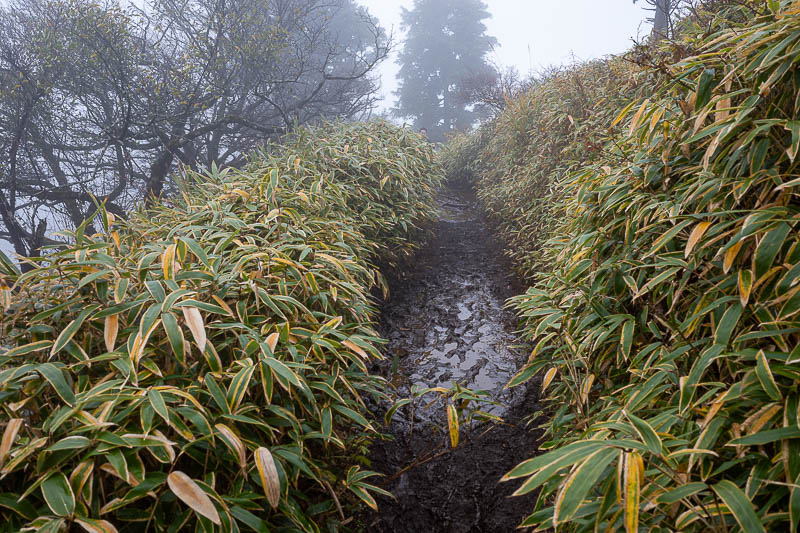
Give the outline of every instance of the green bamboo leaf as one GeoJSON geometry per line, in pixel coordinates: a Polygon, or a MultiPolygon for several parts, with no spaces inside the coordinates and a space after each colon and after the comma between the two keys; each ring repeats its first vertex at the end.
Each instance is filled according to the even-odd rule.
{"type": "Polygon", "coordinates": [[[684,411],[689,405],[694,396],[695,390],[703,375],[712,362],[725,350],[725,346],[720,344],[714,344],[702,352],[697,360],[694,361],[689,374],[681,384],[680,399],[680,410],[684,411]]]}
{"type": "Polygon", "coordinates": [[[193,239],[188,237],[181,237],[179,240],[187,245],[189,249],[203,264],[207,269],[212,270],[212,267],[209,259],[205,251],[200,244],[193,239]]]}
{"type": "Polygon", "coordinates": [[[114,291],[114,295],[116,303],[122,303],[124,300],[130,281],[128,278],[124,277],[119,279],[115,286],[114,291]]]}
{"type": "Polygon", "coordinates": [[[248,390],[249,384],[256,367],[254,364],[248,364],[237,373],[231,381],[228,390],[227,399],[231,412],[235,412],[248,390]]]}
{"type": "Polygon", "coordinates": [[[672,489],[658,496],[657,500],[659,504],[669,505],[673,504],[683,499],[688,498],[710,488],[707,484],[700,482],[691,482],[672,489]]]}
{"type": "Polygon", "coordinates": [[[0,506],[12,510],[27,520],[34,520],[38,515],[36,508],[27,500],[20,501],[20,498],[18,494],[5,492],[6,493],[0,493],[0,506]]]}
{"type": "Polygon", "coordinates": [[[782,294],[786,293],[793,287],[800,283],[800,263],[797,263],[781,278],[777,286],[777,293],[782,294]]]}
{"type": "Polygon", "coordinates": [[[328,442],[332,436],[333,422],[333,418],[332,411],[330,407],[326,407],[322,409],[321,418],[321,430],[323,435],[328,442]]]}
{"type": "Polygon", "coordinates": [[[152,281],[148,281],[145,283],[147,290],[157,303],[163,304],[166,297],[166,293],[163,286],[159,281],[154,280],[152,281]]]}
{"type": "Polygon", "coordinates": [[[102,319],[108,316],[117,315],[135,308],[141,306],[149,300],[146,298],[141,298],[136,300],[115,305],[99,311],[94,315],[93,319],[102,319]]]}
{"type": "Polygon", "coordinates": [[[359,485],[351,485],[346,487],[357,496],[372,509],[375,511],[379,510],[375,500],[369,492],[359,485]]]}
{"type": "Polygon", "coordinates": [[[120,449],[114,449],[107,452],[105,456],[109,463],[119,475],[122,479],[127,481],[129,478],[129,469],[127,459],[120,449]]]}
{"type": "Polygon", "coordinates": [[[735,303],[728,308],[723,315],[718,324],[714,334],[714,344],[722,346],[727,346],[729,342],[734,329],[737,325],[742,314],[743,308],[741,303],[735,303]]]}
{"type": "Polygon", "coordinates": [[[791,226],[785,222],[781,222],[778,226],[766,233],[760,241],[756,250],[753,261],[753,269],[756,281],[760,280],[767,272],[771,267],[776,257],[785,243],[787,237],[791,231],[791,226]]]}
{"type": "Polygon", "coordinates": [[[229,315],[228,311],[218,305],[200,301],[193,299],[187,299],[176,303],[172,306],[173,308],[192,307],[215,314],[224,315],[229,315]]]}
{"type": "Polygon", "coordinates": [[[796,426],[761,431],[744,437],[733,439],[726,444],[728,446],[745,445],[749,446],[762,445],[782,440],[800,438],[800,429],[796,426]]]}
{"type": "Polygon", "coordinates": [[[340,405],[334,405],[333,409],[341,414],[357,423],[363,427],[371,429],[371,425],[364,416],[357,412],[347,407],[340,405]]]}
{"type": "Polygon", "coordinates": [[[779,312],[779,316],[783,319],[787,319],[797,314],[800,309],[800,290],[786,302],[779,312]]]}
{"type": "Polygon", "coordinates": [[[231,506],[231,515],[236,518],[236,520],[246,525],[257,533],[270,533],[270,528],[266,521],[263,520],[251,512],[238,506],[231,506]]]}
{"type": "Polygon", "coordinates": [[[782,395],[776,383],[768,362],[765,355],[764,351],[760,350],[756,356],[756,373],[763,389],[770,397],[772,399],[776,401],[782,401],[782,395]]]}
{"type": "Polygon", "coordinates": [[[622,329],[622,333],[620,341],[622,349],[622,353],[623,357],[627,360],[630,356],[633,340],[635,324],[633,320],[627,320],[624,324],[622,329]]]}
{"type": "Polygon", "coordinates": [[[647,254],[644,255],[644,259],[653,255],[667,244],[673,240],[678,233],[696,222],[694,219],[687,219],[675,225],[658,238],[654,243],[652,247],[647,254]]]}
{"type": "Polygon", "coordinates": [[[81,311],[78,316],[63,329],[55,340],[50,353],[50,357],[52,357],[58,353],[74,336],[78,331],[85,320],[101,307],[95,304],[96,305],[91,305],[81,311]]]}
{"type": "Polygon", "coordinates": [[[793,121],[788,121],[785,126],[785,129],[791,131],[791,143],[789,147],[786,151],[791,161],[794,162],[800,150],[800,121],[795,120],[793,121]]]}
{"type": "Polygon", "coordinates": [[[555,464],[568,464],[576,462],[590,455],[599,449],[609,447],[609,444],[603,441],[595,440],[585,440],[568,444],[558,449],[550,451],[546,453],[525,461],[521,463],[502,477],[501,481],[506,481],[529,476],[545,468],[547,468],[555,464]]]}
{"type": "Polygon", "coordinates": [[[50,510],[57,516],[66,517],[71,517],[75,510],[75,496],[69,483],[65,475],[59,471],[48,476],[41,484],[41,490],[45,501],[50,510]]]}
{"type": "Polygon", "coordinates": [[[613,448],[598,450],[584,460],[570,475],[562,485],[555,502],[554,525],[569,521],[576,513],[586,498],[590,490],[595,487],[599,478],[615,458],[619,457],[619,451],[613,448]]]}
{"type": "Polygon", "coordinates": [[[53,341],[47,340],[43,340],[21,345],[8,350],[4,353],[0,354],[5,357],[15,357],[38,351],[44,350],[53,346],[53,341]]]}
{"type": "Polygon", "coordinates": [[[44,363],[37,366],[36,369],[44,379],[48,381],[62,400],[70,406],[75,406],[76,397],[72,389],[60,368],[51,363],[44,363]]]}
{"type": "Polygon", "coordinates": [[[800,522],[800,487],[797,486],[800,479],[795,480],[794,486],[790,490],[789,512],[790,518],[790,533],[797,533],[800,522]]]}
{"type": "Polygon", "coordinates": [[[389,426],[394,415],[399,408],[412,402],[411,398],[402,398],[394,403],[387,411],[384,417],[385,426],[389,426]]]}
{"type": "Polygon", "coordinates": [[[723,480],[712,486],[713,490],[732,512],[737,522],[744,532],[751,533],[766,532],[766,530],[756,514],[752,504],[739,487],[729,480],[723,480]]]}
{"type": "Polygon", "coordinates": [[[636,431],[653,454],[659,456],[663,454],[664,450],[663,444],[661,439],[651,425],[644,420],[628,412],[624,412],[625,416],[630,420],[635,427],[636,431]]]}
{"type": "Polygon", "coordinates": [[[70,436],[64,438],[47,448],[47,451],[52,452],[65,450],[82,449],[88,447],[92,441],[86,437],[82,436],[70,436]]]}
{"type": "Polygon", "coordinates": [[[652,288],[656,287],[663,282],[673,277],[677,273],[682,270],[682,267],[672,267],[654,277],[643,286],[635,296],[635,298],[639,298],[643,296],[649,292],[652,288]]]}
{"type": "Polygon", "coordinates": [[[210,372],[204,376],[204,382],[208,391],[219,408],[226,414],[231,414],[229,406],[227,402],[226,397],[214,378],[210,372]]]}
{"type": "Polygon", "coordinates": [[[700,110],[706,106],[710,100],[715,79],[715,69],[704,69],[701,75],[698,79],[697,87],[696,91],[695,110],[700,110]]]}
{"type": "Polygon", "coordinates": [[[176,358],[181,364],[185,364],[185,353],[186,347],[183,332],[178,323],[177,317],[172,312],[165,312],[161,314],[162,324],[165,331],[173,353],[176,358]]]}
{"type": "Polygon", "coordinates": [[[270,354],[271,350],[263,342],[261,344],[263,356],[261,361],[270,367],[270,369],[283,378],[300,389],[303,389],[301,381],[298,375],[293,372],[288,366],[281,361],[275,358],[270,354]]]}
{"type": "Polygon", "coordinates": [[[17,276],[21,274],[21,273],[15,262],[10,259],[6,254],[0,251],[0,269],[2,269],[2,272],[12,278],[17,276]]]}
{"type": "Polygon", "coordinates": [[[163,396],[159,390],[152,388],[148,390],[148,400],[154,411],[168,424],[170,424],[170,417],[169,410],[163,397],[163,396]]]}

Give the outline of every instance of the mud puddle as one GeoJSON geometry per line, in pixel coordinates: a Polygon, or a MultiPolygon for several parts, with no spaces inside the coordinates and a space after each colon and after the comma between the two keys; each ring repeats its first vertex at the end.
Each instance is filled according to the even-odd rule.
{"type": "Polygon", "coordinates": [[[464,413],[477,409],[503,417],[503,424],[463,420],[459,446],[454,450],[450,447],[445,412],[446,400],[431,392],[396,413],[388,430],[395,440],[379,442],[373,447],[371,468],[386,475],[383,486],[396,496],[396,500],[381,497],[378,514],[367,518],[366,531],[385,532],[513,532],[522,519],[533,511],[533,497],[509,498],[517,484],[497,484],[500,477],[524,459],[534,456],[537,433],[522,422],[524,416],[538,410],[536,385],[506,390],[505,385],[525,360],[526,350],[515,346],[514,316],[503,307],[506,299],[519,291],[499,246],[487,226],[469,189],[448,189],[442,192],[435,238],[419,255],[412,270],[391,281],[391,298],[383,307],[381,334],[388,340],[381,372],[395,385],[399,397],[411,397],[416,390],[432,387],[451,388],[457,385],[485,391],[488,402],[466,406],[464,413]]]}

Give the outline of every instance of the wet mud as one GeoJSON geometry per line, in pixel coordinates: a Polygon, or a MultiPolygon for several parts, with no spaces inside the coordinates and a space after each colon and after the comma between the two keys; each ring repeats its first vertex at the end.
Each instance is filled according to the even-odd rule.
{"type": "MultiPolygon", "coordinates": [[[[393,493],[397,499],[379,498],[379,512],[365,519],[366,532],[513,532],[525,516],[533,512],[533,495],[509,498],[519,483],[498,483],[501,476],[523,460],[535,455],[538,432],[524,418],[538,409],[537,384],[506,390],[505,385],[525,361],[527,347],[517,346],[514,315],[503,307],[507,298],[521,291],[470,190],[450,187],[441,194],[435,238],[417,255],[413,267],[390,280],[390,297],[382,309],[382,335],[389,341],[385,348],[386,359],[379,370],[396,388],[398,397],[410,397],[421,388],[458,386],[487,391],[486,403],[463,405],[465,414],[476,408],[503,418],[501,423],[462,419],[459,444],[454,450],[450,444],[446,414],[447,400],[437,393],[429,393],[397,411],[387,431],[392,439],[378,442],[373,446],[371,469],[386,475],[381,486],[393,493]]],[[[376,408],[376,416],[382,416],[387,404],[376,408]]]]}

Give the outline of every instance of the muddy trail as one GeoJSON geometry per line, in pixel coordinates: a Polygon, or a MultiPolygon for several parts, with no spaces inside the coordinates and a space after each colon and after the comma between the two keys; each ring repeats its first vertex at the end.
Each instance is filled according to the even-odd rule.
{"type": "MultiPolygon", "coordinates": [[[[382,334],[388,341],[381,373],[394,384],[400,397],[410,397],[414,388],[463,386],[487,391],[487,402],[467,404],[464,414],[477,409],[502,417],[503,423],[461,420],[460,442],[454,450],[450,447],[445,400],[437,393],[429,393],[397,411],[388,430],[394,439],[374,444],[371,469],[386,475],[382,486],[394,494],[397,499],[379,498],[379,513],[367,519],[366,532],[513,532],[524,517],[533,511],[534,497],[509,498],[519,483],[497,483],[503,474],[535,453],[537,433],[521,419],[538,409],[537,384],[505,391],[504,386],[525,360],[524,348],[515,347],[514,316],[504,308],[504,301],[520,289],[470,190],[450,187],[441,194],[435,237],[418,255],[411,269],[391,281],[391,297],[382,310],[382,334]]],[[[375,414],[382,415],[386,405],[375,414]]]]}

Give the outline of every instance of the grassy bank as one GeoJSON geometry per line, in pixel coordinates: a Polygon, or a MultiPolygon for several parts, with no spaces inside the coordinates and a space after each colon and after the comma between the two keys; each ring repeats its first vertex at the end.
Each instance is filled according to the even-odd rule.
{"type": "Polygon", "coordinates": [[[648,57],[633,57],[646,67],[615,59],[576,67],[543,80],[477,137],[456,140],[445,160],[452,175],[471,164],[476,187],[510,245],[510,253],[532,282],[530,290],[512,300],[536,349],[514,384],[539,374],[551,403],[544,453],[518,466],[506,478],[523,481],[519,492],[542,491],[526,524],[567,531],[796,531],[800,517],[800,427],[798,423],[800,340],[800,116],[800,1],[739,3],[683,21],[679,40],[648,57]],[[483,146],[477,161],[458,150],[471,144],[483,146]]]}
{"type": "Polygon", "coordinates": [[[429,145],[413,132],[378,123],[330,125],[302,131],[284,145],[259,152],[245,169],[184,174],[182,193],[120,222],[101,209],[103,233],[88,236],[81,228],[69,238],[76,243],[42,258],[34,269],[22,275],[8,259],[1,262],[0,281],[4,311],[0,332],[0,424],[4,428],[0,454],[0,529],[54,531],[78,525],[88,531],[149,531],[208,530],[304,531],[337,530],[349,506],[359,500],[374,505],[368,471],[361,470],[359,458],[373,430],[365,416],[364,397],[382,394],[383,382],[368,373],[367,367],[378,355],[371,290],[382,282],[375,263],[391,265],[411,254],[433,209],[433,191],[442,179],[429,145]]]}

